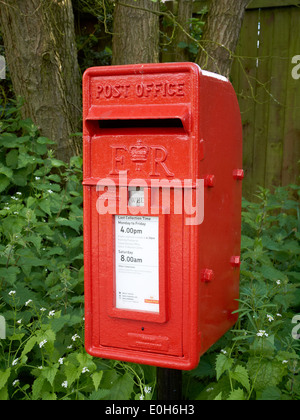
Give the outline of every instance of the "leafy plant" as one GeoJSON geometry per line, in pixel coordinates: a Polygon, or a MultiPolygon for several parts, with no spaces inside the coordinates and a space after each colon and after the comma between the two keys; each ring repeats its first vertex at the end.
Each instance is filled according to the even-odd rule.
{"type": "MultiPolygon", "coordinates": [[[[152,367],[94,358],[88,355],[84,348],[82,199],[82,161],[80,157],[72,158],[69,165],[56,159],[52,150],[53,142],[39,135],[38,130],[30,120],[21,120],[19,113],[20,103],[15,103],[2,109],[3,117],[0,124],[0,312],[6,322],[6,339],[0,339],[0,400],[97,399],[113,400],[151,399],[155,397],[156,369],[152,367]]],[[[235,327],[220,340],[203,356],[197,369],[184,374],[184,395],[186,399],[247,400],[252,399],[275,400],[300,400],[300,384],[299,341],[292,336],[293,317],[300,312],[299,206],[298,201],[300,187],[293,185],[288,188],[277,188],[274,193],[261,188],[255,204],[243,200],[241,288],[240,296],[239,319],[235,327]]]]}
{"type": "Polygon", "coordinates": [[[300,399],[299,356],[300,342],[292,337],[292,319],[300,310],[300,264],[299,227],[300,217],[298,201],[293,198],[300,195],[300,187],[293,185],[288,188],[278,187],[272,195],[269,190],[260,188],[257,198],[258,203],[243,202],[241,287],[240,296],[239,320],[235,327],[212,348],[201,360],[198,368],[186,375],[186,397],[190,394],[197,399],[232,399],[237,400],[254,399],[273,400],[300,399]]]}
{"type": "Polygon", "coordinates": [[[68,165],[56,159],[51,148],[53,141],[39,136],[37,129],[30,120],[21,120],[19,114],[20,104],[16,103],[10,108],[5,110],[5,117],[0,123],[0,220],[0,311],[6,322],[6,339],[0,341],[0,400],[8,399],[43,400],[54,399],[151,399],[155,386],[154,368],[143,368],[137,365],[91,358],[84,349],[83,273],[82,199],[82,158],[73,157],[68,165]]]}

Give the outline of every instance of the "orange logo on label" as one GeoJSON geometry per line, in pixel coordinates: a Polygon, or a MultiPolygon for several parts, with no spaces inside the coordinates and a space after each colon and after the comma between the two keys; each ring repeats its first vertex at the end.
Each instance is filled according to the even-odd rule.
{"type": "Polygon", "coordinates": [[[159,300],[149,299],[145,299],[144,302],[146,303],[159,304],[159,300]]]}

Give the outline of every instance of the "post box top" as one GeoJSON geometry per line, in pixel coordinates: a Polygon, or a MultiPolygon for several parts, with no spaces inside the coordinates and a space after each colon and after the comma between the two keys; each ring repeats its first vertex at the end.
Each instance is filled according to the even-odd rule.
{"type": "Polygon", "coordinates": [[[127,171],[130,178],[142,177],[148,180],[161,177],[196,180],[199,172],[199,163],[204,157],[204,144],[202,132],[205,122],[205,99],[210,83],[218,84],[217,89],[219,97],[228,95],[230,82],[222,76],[204,71],[195,63],[156,63],[131,65],[94,67],[87,70],[83,77],[83,128],[85,149],[84,182],[90,183],[107,176],[118,177],[121,171],[127,171]],[[137,161],[135,152],[141,155],[137,161]]]}
{"type": "Polygon", "coordinates": [[[141,104],[141,105],[191,103],[195,88],[199,85],[200,67],[193,63],[168,63],[166,64],[144,64],[120,66],[96,67],[88,69],[83,76],[84,101],[84,111],[88,112],[92,106],[102,106],[106,105],[110,106],[123,105],[127,106],[141,104]]]}

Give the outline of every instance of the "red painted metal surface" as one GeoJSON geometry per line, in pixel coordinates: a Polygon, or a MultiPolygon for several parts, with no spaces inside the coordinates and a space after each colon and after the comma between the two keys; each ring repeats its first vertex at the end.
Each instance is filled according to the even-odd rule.
{"type": "Polygon", "coordinates": [[[242,127],[237,100],[231,84],[223,78],[203,71],[196,65],[189,63],[170,63],[91,68],[87,70],[83,77],[84,121],[84,227],[86,351],[95,356],[178,369],[191,369],[197,366],[200,356],[234,325],[238,316],[231,314],[238,308],[239,282],[242,170],[242,127]],[[159,298],[144,299],[153,306],[158,305],[158,311],[137,310],[117,307],[116,262],[118,257],[116,226],[118,215],[133,214],[158,218],[158,260],[159,298]],[[175,202],[185,192],[176,185],[183,185],[187,181],[195,201],[198,180],[204,180],[204,217],[198,224],[189,225],[182,200],[180,213],[175,202]],[[133,185],[136,179],[144,180],[145,203],[134,209],[127,205],[129,184],[133,185]],[[153,189],[154,183],[163,180],[172,181],[169,203],[162,203],[165,184],[153,189]],[[106,214],[98,214],[104,202],[109,210],[106,214]],[[107,192],[107,178],[116,186],[107,192]],[[153,205],[150,213],[149,206],[150,200],[153,205]]]}

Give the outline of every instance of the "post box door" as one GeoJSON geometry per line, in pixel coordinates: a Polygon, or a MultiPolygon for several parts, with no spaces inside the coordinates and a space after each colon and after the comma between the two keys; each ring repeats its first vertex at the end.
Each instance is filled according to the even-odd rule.
{"type": "MultiPolygon", "coordinates": [[[[184,277],[183,254],[183,239],[184,229],[181,215],[134,216],[130,215],[113,215],[109,214],[99,217],[95,211],[91,216],[91,220],[89,234],[93,259],[91,276],[94,280],[92,293],[93,305],[93,327],[94,335],[98,337],[99,344],[104,352],[112,348],[136,350],[182,357],[183,353],[183,281],[184,277]],[[149,288],[149,296],[144,294],[143,286],[133,289],[134,281],[126,287],[122,282],[122,276],[131,280],[133,276],[142,283],[144,277],[147,283],[152,282],[149,288]],[[146,300],[150,310],[136,301],[146,300]],[[117,297],[118,292],[123,294],[123,301],[117,297]],[[172,224],[181,227],[176,229],[169,229],[172,224]],[[147,253],[151,255],[149,267],[147,259],[147,253]],[[152,296],[151,292],[155,293],[158,288],[158,296],[152,296]],[[121,277],[119,291],[118,276],[121,277]],[[125,263],[120,261],[125,255],[125,263]],[[129,248],[132,253],[125,253],[129,248]],[[122,305],[117,307],[120,300],[122,305]],[[98,298],[105,295],[105,299],[98,298]],[[142,299],[137,295],[142,294],[142,299]],[[177,245],[171,247],[171,243],[177,245]],[[153,297],[154,303],[150,302],[153,297]]],[[[91,200],[91,207],[95,209],[100,195],[95,188],[91,188],[86,195],[86,200],[91,200]]]]}

